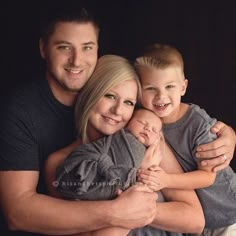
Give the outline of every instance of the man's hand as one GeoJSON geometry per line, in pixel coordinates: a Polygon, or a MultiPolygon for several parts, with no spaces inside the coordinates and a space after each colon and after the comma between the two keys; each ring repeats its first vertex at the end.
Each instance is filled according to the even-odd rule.
{"type": "Polygon", "coordinates": [[[112,213],[112,222],[111,222],[113,226],[117,226],[129,229],[139,228],[152,223],[155,217],[156,213],[156,204],[157,194],[153,192],[150,188],[142,184],[137,184],[132,186],[121,194],[113,201],[114,203],[111,209],[112,213]]]}
{"type": "Polygon", "coordinates": [[[221,170],[229,166],[231,160],[232,160],[235,148],[236,140],[235,131],[229,126],[228,126],[222,122],[218,121],[211,129],[212,132],[217,134],[218,138],[212,142],[207,144],[201,145],[197,148],[196,158],[197,157],[203,159],[207,159],[201,161],[201,165],[204,166],[211,166],[214,172],[220,171],[221,170]]]}

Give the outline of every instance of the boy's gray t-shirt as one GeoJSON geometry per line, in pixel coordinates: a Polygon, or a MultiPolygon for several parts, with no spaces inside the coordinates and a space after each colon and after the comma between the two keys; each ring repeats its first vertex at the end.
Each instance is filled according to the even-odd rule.
{"type": "MultiPolygon", "coordinates": [[[[164,135],[166,140],[174,152],[178,161],[186,172],[192,171],[197,169],[197,158],[195,158],[196,147],[201,144],[210,142],[217,137],[210,132],[210,129],[216,120],[209,117],[207,113],[197,105],[191,104],[186,114],[177,122],[170,124],[165,124],[163,127],[164,135]]],[[[229,226],[236,223],[236,175],[230,167],[227,168],[217,173],[216,180],[212,186],[205,188],[196,190],[204,212],[206,223],[206,228],[212,228],[212,229],[229,226]]]]}

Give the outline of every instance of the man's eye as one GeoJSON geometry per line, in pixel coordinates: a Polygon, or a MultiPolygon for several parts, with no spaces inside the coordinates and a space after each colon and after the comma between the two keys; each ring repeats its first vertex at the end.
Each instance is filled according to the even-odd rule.
{"type": "Polygon", "coordinates": [[[71,50],[71,47],[69,46],[62,45],[58,47],[60,51],[61,50],[67,51],[71,50]]]}
{"type": "Polygon", "coordinates": [[[88,51],[92,50],[92,46],[85,46],[84,49],[84,51],[88,51]]]}

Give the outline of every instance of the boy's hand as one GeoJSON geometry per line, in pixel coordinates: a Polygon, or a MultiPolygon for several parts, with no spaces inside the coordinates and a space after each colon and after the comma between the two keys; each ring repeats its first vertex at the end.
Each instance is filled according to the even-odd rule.
{"type": "Polygon", "coordinates": [[[158,166],[154,165],[147,169],[139,169],[137,173],[137,177],[138,181],[142,182],[142,183],[147,185],[148,187],[154,191],[157,191],[162,189],[168,187],[169,175],[161,168],[158,166]]]}

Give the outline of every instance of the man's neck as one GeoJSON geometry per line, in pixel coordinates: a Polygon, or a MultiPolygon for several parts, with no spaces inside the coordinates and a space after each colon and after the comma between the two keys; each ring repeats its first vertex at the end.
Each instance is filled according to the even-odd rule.
{"type": "Polygon", "coordinates": [[[67,106],[73,106],[76,100],[78,93],[79,92],[77,92],[66,90],[55,81],[52,79],[47,79],[51,90],[55,98],[61,103],[67,106]]]}

